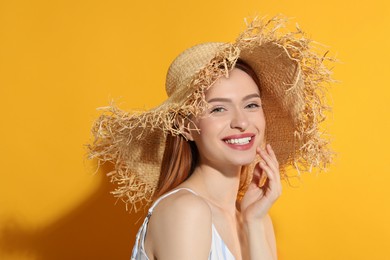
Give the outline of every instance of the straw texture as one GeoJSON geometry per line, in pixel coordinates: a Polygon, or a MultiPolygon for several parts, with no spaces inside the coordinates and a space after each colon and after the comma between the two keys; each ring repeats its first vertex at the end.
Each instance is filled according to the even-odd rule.
{"type": "MultiPolygon", "coordinates": [[[[136,211],[141,203],[148,205],[156,188],[164,146],[166,134],[181,135],[181,128],[195,128],[193,124],[185,124],[191,116],[199,116],[207,106],[205,99],[205,92],[221,76],[228,77],[238,58],[249,64],[257,74],[260,81],[261,98],[266,119],[266,139],[273,147],[279,162],[283,179],[287,177],[284,170],[289,166],[294,166],[298,172],[311,171],[314,166],[323,171],[331,161],[333,153],[329,147],[329,140],[320,129],[319,124],[325,120],[327,109],[325,95],[328,83],[332,82],[330,70],[325,66],[325,62],[333,60],[315,51],[315,44],[309,40],[299,28],[294,32],[284,32],[285,18],[278,16],[269,20],[256,18],[249,23],[246,28],[233,43],[204,43],[188,49],[178,56],[171,65],[168,71],[166,81],[167,100],[159,106],[148,111],[134,112],[121,111],[113,102],[108,107],[98,108],[103,111],[92,127],[93,143],[88,145],[88,154],[90,159],[96,158],[99,164],[109,161],[115,165],[115,169],[108,174],[119,187],[112,193],[136,211]]],[[[242,178],[247,184],[250,180],[251,176],[242,178]]],[[[249,169],[253,169],[254,163],[249,169]]]]}

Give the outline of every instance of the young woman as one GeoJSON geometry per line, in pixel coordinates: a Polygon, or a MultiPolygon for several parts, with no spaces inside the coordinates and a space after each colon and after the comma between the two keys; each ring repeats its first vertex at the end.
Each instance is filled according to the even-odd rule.
{"type": "MultiPolygon", "coordinates": [[[[151,259],[208,259],[212,244],[211,253],[219,256],[211,259],[224,259],[223,254],[227,255],[225,259],[276,259],[276,248],[272,225],[267,212],[281,192],[281,186],[277,159],[269,144],[263,151],[259,145],[264,141],[265,125],[265,119],[261,105],[260,90],[255,81],[245,71],[235,68],[230,73],[229,78],[220,78],[206,93],[206,100],[210,106],[200,117],[194,118],[193,122],[199,131],[193,130],[184,132],[184,137],[196,145],[198,161],[194,169],[187,179],[154,207],[153,214],[149,221],[147,234],[144,242],[146,255],[151,259]],[[256,171],[256,176],[237,208],[236,203],[240,180],[241,166],[249,165],[255,158],[257,152],[263,159],[256,171]],[[269,180],[265,193],[256,185],[262,171],[268,176],[269,180]]],[[[172,160],[177,160],[170,151],[167,155],[172,160]]]]}
{"type": "Polygon", "coordinates": [[[94,125],[95,142],[90,148],[92,158],[116,163],[112,181],[120,183],[115,194],[134,207],[142,200],[154,200],[138,233],[132,254],[133,259],[277,259],[274,230],[268,212],[281,193],[281,174],[288,165],[299,167],[324,167],[332,158],[318,128],[318,123],[324,120],[322,111],[325,107],[319,94],[324,88],[323,83],[330,81],[329,72],[323,64],[324,58],[312,52],[307,40],[290,33],[276,34],[283,20],[276,18],[269,21],[255,19],[233,44],[219,43],[207,43],[194,46],[180,54],[171,65],[167,74],[166,87],[169,98],[161,105],[149,111],[129,114],[111,106],[109,115],[102,115],[94,125]]]}

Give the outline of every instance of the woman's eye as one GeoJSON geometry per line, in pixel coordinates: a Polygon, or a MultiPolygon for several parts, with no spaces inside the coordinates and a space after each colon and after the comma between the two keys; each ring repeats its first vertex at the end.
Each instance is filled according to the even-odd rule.
{"type": "Polygon", "coordinates": [[[248,108],[257,108],[261,107],[261,105],[257,103],[251,103],[246,106],[248,108]]]}
{"type": "Polygon", "coordinates": [[[222,107],[216,107],[212,109],[211,109],[210,113],[214,113],[223,112],[226,110],[222,107]]]}

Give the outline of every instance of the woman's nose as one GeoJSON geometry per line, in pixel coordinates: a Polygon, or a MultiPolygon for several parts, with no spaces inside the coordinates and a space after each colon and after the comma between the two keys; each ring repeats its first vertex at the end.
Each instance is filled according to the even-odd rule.
{"type": "Polygon", "coordinates": [[[231,121],[231,125],[230,125],[232,129],[239,129],[242,131],[246,130],[249,124],[248,119],[244,111],[238,110],[236,110],[232,115],[231,121]]]}

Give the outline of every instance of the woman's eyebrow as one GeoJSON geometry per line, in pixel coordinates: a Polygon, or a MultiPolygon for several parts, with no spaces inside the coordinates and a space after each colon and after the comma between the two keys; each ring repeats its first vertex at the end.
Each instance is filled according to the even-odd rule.
{"type": "MultiPolygon", "coordinates": [[[[228,98],[213,98],[207,101],[207,102],[211,103],[212,102],[232,102],[232,100],[228,98]]],[[[260,98],[260,95],[257,93],[253,93],[248,95],[243,98],[243,101],[245,101],[252,98],[260,98]]]]}

